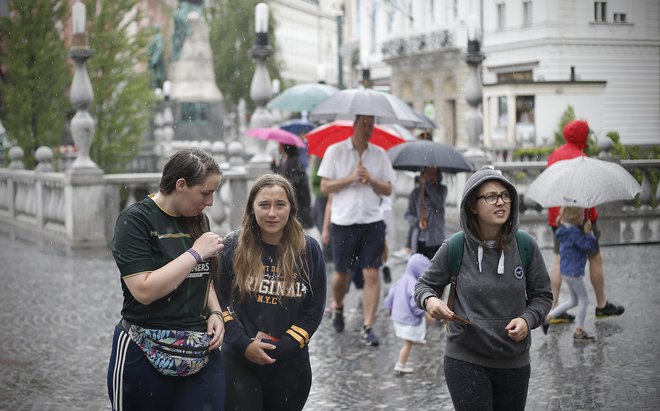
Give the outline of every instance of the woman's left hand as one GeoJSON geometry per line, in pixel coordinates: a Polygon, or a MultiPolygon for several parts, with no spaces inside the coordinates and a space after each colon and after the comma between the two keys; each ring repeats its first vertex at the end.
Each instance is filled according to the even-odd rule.
{"type": "Polygon", "coordinates": [[[212,336],[209,345],[209,350],[213,350],[219,348],[222,343],[224,336],[225,330],[224,326],[224,322],[215,314],[211,314],[207,321],[207,334],[212,336]]]}
{"type": "Polygon", "coordinates": [[[505,328],[507,331],[508,335],[512,340],[517,341],[521,341],[527,337],[529,330],[527,321],[520,317],[512,319],[509,323],[505,328]]]}

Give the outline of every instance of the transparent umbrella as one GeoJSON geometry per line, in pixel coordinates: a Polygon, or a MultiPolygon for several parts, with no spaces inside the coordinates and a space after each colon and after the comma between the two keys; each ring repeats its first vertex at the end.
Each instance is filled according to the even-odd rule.
{"type": "Polygon", "coordinates": [[[348,89],[339,91],[317,105],[310,113],[310,120],[315,121],[330,121],[340,118],[352,117],[359,115],[375,116],[378,123],[398,123],[408,127],[414,127],[423,124],[422,120],[417,116],[410,106],[400,99],[390,94],[369,89],[348,89]]]}
{"type": "Polygon", "coordinates": [[[330,85],[319,83],[305,83],[290,87],[285,90],[279,95],[270,101],[266,106],[270,109],[285,110],[295,112],[310,111],[317,105],[332,95],[338,92],[337,88],[330,85]]]}
{"type": "Polygon", "coordinates": [[[526,197],[534,201],[543,207],[572,206],[588,208],[614,201],[633,199],[641,190],[641,186],[627,170],[618,164],[610,162],[587,157],[578,157],[573,159],[558,161],[546,169],[532,182],[525,193],[526,197]]]}

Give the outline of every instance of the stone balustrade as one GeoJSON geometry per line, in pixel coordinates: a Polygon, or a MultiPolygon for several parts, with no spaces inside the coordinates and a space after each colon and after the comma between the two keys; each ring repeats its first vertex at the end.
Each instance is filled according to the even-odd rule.
{"type": "MultiPolygon", "coordinates": [[[[86,179],[66,172],[39,171],[49,168],[37,166],[35,170],[23,170],[21,156],[13,156],[9,168],[0,168],[0,226],[12,235],[35,241],[59,243],[74,248],[105,246],[111,240],[116,218],[122,209],[158,189],[161,173],[106,174],[97,179],[92,177],[94,190],[85,189],[86,179]],[[85,209],[96,210],[90,215],[83,216],[85,209]]],[[[631,172],[641,183],[643,191],[634,200],[611,203],[598,207],[602,244],[618,244],[660,242],[660,191],[657,187],[660,173],[660,160],[624,160],[619,163],[631,172]]],[[[207,209],[213,231],[224,234],[240,225],[248,190],[257,173],[241,162],[240,147],[228,147],[229,161],[223,156],[222,160],[223,175],[221,187],[215,197],[213,206],[207,209]]],[[[515,184],[521,197],[520,214],[521,227],[534,235],[542,246],[549,247],[552,243],[552,235],[547,226],[547,211],[525,198],[525,192],[530,183],[545,169],[545,162],[500,162],[492,164],[515,184]]],[[[399,171],[388,229],[392,250],[402,246],[408,233],[406,223],[402,222],[415,173],[399,171]]],[[[449,187],[445,208],[448,233],[459,230],[458,207],[468,172],[455,175],[445,174],[443,182],[449,187]]]]}
{"type": "MultiPolygon", "coordinates": [[[[0,227],[10,235],[33,242],[58,244],[70,248],[83,248],[105,246],[112,238],[115,222],[121,210],[131,204],[158,190],[161,173],[105,174],[97,182],[95,175],[90,178],[65,172],[39,171],[46,168],[37,165],[35,170],[23,170],[22,152],[14,157],[11,168],[0,168],[0,227]],[[76,208],[101,211],[91,216],[95,221],[90,234],[90,216],[75,212],[76,208]],[[87,186],[94,188],[100,184],[102,190],[88,191],[87,186]],[[88,192],[99,194],[90,196],[80,195],[88,192]]],[[[223,234],[238,226],[242,217],[250,178],[242,160],[237,157],[230,163],[222,162],[223,176],[220,190],[215,195],[213,206],[205,210],[211,221],[211,230],[223,234]]],[[[225,160],[224,155],[218,160],[225,160]]]]}

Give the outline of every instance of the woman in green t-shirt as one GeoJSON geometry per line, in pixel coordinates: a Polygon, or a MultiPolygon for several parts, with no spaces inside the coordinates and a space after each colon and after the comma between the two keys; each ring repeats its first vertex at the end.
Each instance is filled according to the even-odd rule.
{"type": "Polygon", "coordinates": [[[213,196],[220,186],[221,170],[216,161],[206,152],[194,148],[177,151],[165,164],[158,193],[127,207],[119,216],[111,245],[112,253],[120,272],[123,295],[122,318],[115,329],[108,373],[108,389],[113,410],[222,410],[224,405],[224,370],[219,350],[224,334],[224,327],[219,303],[212,284],[212,275],[218,268],[217,255],[224,246],[221,236],[209,231],[209,222],[202,210],[213,204],[213,196]]]}

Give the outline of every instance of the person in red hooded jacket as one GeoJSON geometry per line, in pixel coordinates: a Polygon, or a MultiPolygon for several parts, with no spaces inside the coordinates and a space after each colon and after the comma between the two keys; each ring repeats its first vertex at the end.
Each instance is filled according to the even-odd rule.
{"type": "MultiPolygon", "coordinates": [[[[556,148],[547,159],[547,166],[549,167],[558,161],[585,156],[584,150],[588,144],[588,138],[590,131],[588,123],[582,120],[573,120],[563,127],[563,136],[567,143],[556,148]]],[[[603,260],[599,250],[599,244],[597,243],[595,251],[588,256],[590,280],[596,296],[596,318],[602,318],[621,315],[624,311],[624,307],[613,304],[607,301],[605,297],[604,286],[603,260]]],[[[554,239],[554,257],[550,272],[553,301],[552,309],[557,307],[562,280],[560,270],[559,242],[555,234],[558,227],[559,207],[553,207],[548,209],[548,223],[553,231],[554,239]]],[[[595,208],[585,209],[585,218],[591,221],[594,233],[598,239],[600,235],[596,225],[598,213],[595,208]]],[[[553,319],[551,323],[572,322],[575,317],[566,313],[553,319]]]]}

